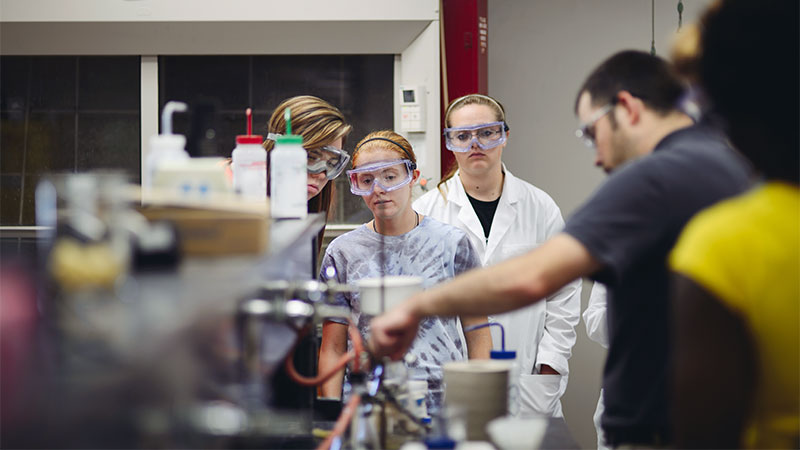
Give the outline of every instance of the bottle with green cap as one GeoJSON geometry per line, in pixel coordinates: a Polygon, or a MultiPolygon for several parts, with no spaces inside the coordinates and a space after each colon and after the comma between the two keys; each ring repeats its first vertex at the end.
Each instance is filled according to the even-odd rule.
{"type": "Polygon", "coordinates": [[[276,219],[283,218],[305,218],[307,214],[307,200],[306,196],[307,174],[307,155],[305,150],[302,146],[302,136],[291,134],[291,113],[290,108],[286,108],[284,115],[286,126],[286,134],[276,137],[274,147],[270,152],[270,204],[271,216],[276,219]]]}

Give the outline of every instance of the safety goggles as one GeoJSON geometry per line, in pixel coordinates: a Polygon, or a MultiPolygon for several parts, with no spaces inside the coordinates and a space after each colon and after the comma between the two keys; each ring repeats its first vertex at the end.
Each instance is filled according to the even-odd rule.
{"type": "Polygon", "coordinates": [[[464,127],[444,128],[445,141],[447,149],[454,152],[469,152],[475,142],[481,150],[489,150],[503,144],[506,140],[506,132],[508,128],[504,121],[464,127]]]}
{"type": "Polygon", "coordinates": [[[349,178],[351,192],[356,195],[365,196],[372,194],[376,185],[387,192],[396,190],[410,183],[413,178],[413,162],[407,159],[396,160],[380,161],[366,165],[347,171],[349,178]]]}
{"type": "Polygon", "coordinates": [[[332,146],[325,146],[317,149],[307,149],[307,172],[313,174],[325,173],[327,179],[332,180],[342,173],[351,157],[344,151],[332,146]]]}
{"type": "MultiPolygon", "coordinates": [[[[344,150],[331,146],[323,146],[323,147],[312,149],[306,149],[307,155],[307,173],[314,174],[325,173],[327,179],[331,180],[340,175],[350,160],[350,156],[344,150]]],[[[269,133],[267,139],[275,140],[282,135],[273,133],[269,133]]]]}

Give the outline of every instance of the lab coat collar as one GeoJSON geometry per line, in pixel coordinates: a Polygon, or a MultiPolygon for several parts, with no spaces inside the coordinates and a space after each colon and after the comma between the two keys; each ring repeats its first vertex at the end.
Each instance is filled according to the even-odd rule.
{"type": "Polygon", "coordinates": [[[480,241],[484,244],[484,248],[480,249],[482,264],[486,264],[489,256],[494,252],[502,239],[509,230],[517,215],[517,209],[515,205],[524,195],[524,185],[503,166],[505,175],[502,193],[493,220],[489,238],[485,239],[483,229],[477,216],[470,204],[466,193],[457,171],[448,187],[447,200],[459,206],[458,220],[465,225],[468,230],[477,236],[481,237],[480,241]]]}
{"type": "MultiPolygon", "coordinates": [[[[503,163],[503,169],[505,176],[503,184],[503,190],[500,199],[500,203],[515,204],[522,198],[525,192],[524,187],[521,183],[515,182],[518,180],[506,167],[503,163]]],[[[469,200],[459,176],[460,170],[457,170],[451,179],[454,182],[448,187],[447,198],[447,202],[452,202],[462,207],[469,205],[469,200]]]]}

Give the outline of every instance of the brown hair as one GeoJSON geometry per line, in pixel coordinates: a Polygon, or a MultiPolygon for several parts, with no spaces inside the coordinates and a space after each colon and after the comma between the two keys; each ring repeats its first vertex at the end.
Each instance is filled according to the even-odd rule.
{"type": "MultiPolygon", "coordinates": [[[[445,113],[444,122],[444,126],[447,128],[451,126],[450,119],[452,113],[457,110],[465,106],[474,104],[487,106],[494,111],[496,120],[505,122],[505,111],[503,106],[498,101],[487,95],[479,94],[469,94],[458,98],[452,101],[448,106],[445,113]]],[[[441,192],[442,196],[446,198],[443,186],[448,180],[454,176],[458,168],[457,161],[454,160],[451,164],[447,171],[437,185],[437,189],[441,192]]]]}
{"type": "MultiPolygon", "coordinates": [[[[317,149],[329,144],[340,138],[345,142],[347,137],[352,130],[352,126],[346,123],[345,117],[338,108],[315,96],[304,95],[290,98],[285,100],[275,109],[267,123],[267,132],[275,134],[286,134],[286,126],[284,112],[289,107],[291,111],[291,117],[292,133],[303,137],[303,148],[308,149],[317,149]]],[[[332,209],[331,205],[334,193],[334,185],[333,180],[329,180],[319,194],[308,200],[308,212],[324,212],[326,216],[326,223],[332,209]]],[[[274,140],[266,139],[262,145],[269,153],[274,147],[274,140]]],[[[321,248],[323,228],[318,238],[318,253],[321,248]]],[[[269,166],[269,157],[267,161],[269,166]]]]}
{"type": "Polygon", "coordinates": [[[416,156],[409,142],[402,136],[390,130],[383,130],[370,133],[366,136],[357,144],[352,157],[352,163],[354,168],[359,153],[366,148],[371,149],[383,149],[395,152],[402,156],[403,159],[409,159],[416,164],[416,156]]]}

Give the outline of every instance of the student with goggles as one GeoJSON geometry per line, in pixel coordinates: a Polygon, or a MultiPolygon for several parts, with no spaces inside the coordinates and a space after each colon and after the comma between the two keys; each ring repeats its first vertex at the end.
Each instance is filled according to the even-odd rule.
{"type": "MultiPolygon", "coordinates": [[[[462,229],[475,247],[484,266],[490,266],[531,250],[559,232],[564,224],[559,208],[547,193],[511,174],[500,160],[510,137],[503,107],[492,97],[472,93],[454,100],[446,110],[444,135],[447,149],[453,152],[456,162],[438,185],[438,190],[428,192],[414,202],[414,209],[434,218],[462,229]]],[[[491,316],[490,320],[502,324],[505,330],[506,348],[516,351],[520,369],[520,403],[518,412],[523,414],[533,413],[562,416],[560,398],[566,390],[569,369],[568,362],[576,337],[574,328],[579,322],[581,282],[576,279],[542,302],[512,312],[491,316]]],[[[499,330],[492,328],[494,342],[500,341],[499,330]]]]}
{"type": "MultiPolygon", "coordinates": [[[[327,215],[330,211],[333,195],[334,183],[330,182],[342,172],[349,161],[349,156],[343,149],[347,137],[352,130],[352,126],[347,123],[343,115],[338,109],[322,99],[308,95],[291,97],[284,101],[274,110],[267,124],[268,134],[263,146],[268,153],[274,148],[275,138],[285,133],[286,129],[284,114],[286,108],[291,108],[292,133],[303,136],[303,145],[308,155],[307,199],[309,212],[314,213],[323,212],[327,215]]],[[[317,239],[317,253],[321,249],[323,229],[317,239]]]]}
{"type": "MultiPolygon", "coordinates": [[[[466,234],[457,228],[419,214],[411,208],[411,189],[419,177],[414,152],[406,139],[391,131],[372,132],[357,145],[353,155],[353,169],[347,171],[352,193],[361,196],[374,216],[373,220],[333,240],[327,248],[321,264],[320,279],[325,281],[330,267],[334,268],[337,282],[351,285],[360,279],[385,275],[411,275],[421,277],[426,288],[480,266],[480,261],[466,234]]],[[[465,326],[487,322],[484,317],[432,317],[425,320],[410,351],[415,358],[408,363],[412,377],[426,377],[429,388],[425,403],[429,409],[440,406],[442,391],[442,364],[448,361],[464,359],[464,351],[471,358],[488,358],[491,347],[491,335],[486,328],[469,332],[464,339],[459,321],[465,326]]],[[[348,350],[347,322],[330,320],[324,323],[319,362],[319,373],[325,372],[348,350]]],[[[340,294],[336,301],[351,308],[355,322],[364,337],[368,337],[370,317],[361,314],[359,294],[340,294]]],[[[343,390],[343,376],[338,374],[322,386],[321,395],[339,398],[343,390]]],[[[344,383],[344,394],[349,396],[349,386],[344,383]]]]}

